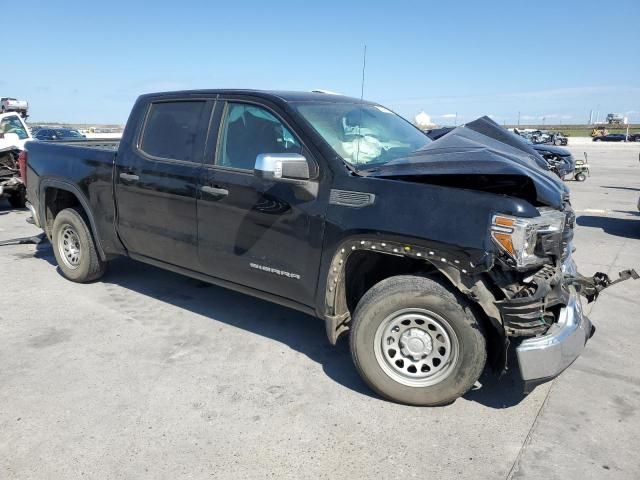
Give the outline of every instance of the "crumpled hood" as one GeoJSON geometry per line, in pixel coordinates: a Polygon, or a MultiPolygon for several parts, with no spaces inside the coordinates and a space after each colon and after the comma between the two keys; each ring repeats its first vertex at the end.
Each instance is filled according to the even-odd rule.
{"type": "Polygon", "coordinates": [[[549,152],[553,154],[558,155],[563,157],[571,155],[571,152],[565,148],[553,145],[547,144],[538,144],[536,145],[532,145],[532,148],[538,152],[549,152]]]}
{"type": "Polygon", "coordinates": [[[502,176],[506,178],[522,178],[523,183],[532,182],[537,200],[540,204],[561,209],[568,190],[561,180],[548,171],[547,165],[543,158],[525,142],[487,117],[483,117],[475,121],[454,129],[445,135],[416,152],[383,165],[359,171],[361,175],[379,177],[416,177],[470,175],[486,176],[502,176]]]}

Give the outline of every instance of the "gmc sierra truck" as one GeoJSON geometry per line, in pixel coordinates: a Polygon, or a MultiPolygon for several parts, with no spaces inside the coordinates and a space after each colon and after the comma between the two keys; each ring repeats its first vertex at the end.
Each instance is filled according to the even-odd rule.
{"type": "MultiPolygon", "coordinates": [[[[324,320],[331,344],[348,331],[354,364],[366,382],[383,397],[410,405],[441,405],[457,399],[472,387],[489,361],[499,371],[506,369],[507,348],[516,348],[519,368],[527,389],[558,375],[578,357],[595,330],[581,308],[581,295],[591,301],[613,281],[601,273],[589,279],[578,274],[571,257],[574,219],[567,189],[531,148],[486,117],[457,128],[435,141],[382,105],[331,94],[237,90],[203,90],[143,95],[136,102],[119,144],[78,142],[29,142],[21,159],[33,221],[47,233],[63,276],[75,282],[92,282],[103,276],[108,260],[120,255],[288,306],[324,320]]],[[[630,269],[617,280],[638,276],[630,269]]]]}

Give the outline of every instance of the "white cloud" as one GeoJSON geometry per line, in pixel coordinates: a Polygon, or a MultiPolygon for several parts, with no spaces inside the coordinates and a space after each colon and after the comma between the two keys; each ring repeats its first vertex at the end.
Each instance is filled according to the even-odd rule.
{"type": "Polygon", "coordinates": [[[452,119],[457,117],[457,114],[453,113],[450,113],[446,114],[440,115],[440,118],[447,119],[452,119]]]}
{"type": "Polygon", "coordinates": [[[426,112],[422,111],[415,116],[415,123],[418,127],[423,128],[428,128],[433,126],[434,124],[431,119],[431,118],[426,112]]]}

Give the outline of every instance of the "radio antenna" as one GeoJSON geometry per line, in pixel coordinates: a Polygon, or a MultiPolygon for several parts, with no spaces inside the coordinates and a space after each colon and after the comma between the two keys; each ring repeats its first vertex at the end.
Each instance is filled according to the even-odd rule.
{"type": "MultiPolygon", "coordinates": [[[[357,145],[356,158],[356,165],[359,165],[359,158],[360,148],[361,134],[362,112],[362,104],[359,110],[358,133],[357,145]]],[[[361,103],[363,103],[364,91],[365,76],[366,66],[366,55],[367,47],[365,43],[363,53],[362,78],[361,81],[361,103]]]]}
{"type": "Polygon", "coordinates": [[[366,65],[366,60],[367,48],[366,44],[364,45],[363,58],[362,74],[361,89],[361,101],[363,100],[364,92],[365,77],[366,65]]]}

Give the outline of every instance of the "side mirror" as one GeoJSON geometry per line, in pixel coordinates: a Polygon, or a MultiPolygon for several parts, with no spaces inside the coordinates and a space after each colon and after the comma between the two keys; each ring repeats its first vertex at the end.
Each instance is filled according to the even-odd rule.
{"type": "Polygon", "coordinates": [[[302,155],[285,153],[271,154],[259,154],[256,158],[254,173],[257,177],[277,181],[302,182],[309,180],[310,176],[308,160],[302,155]]]}

